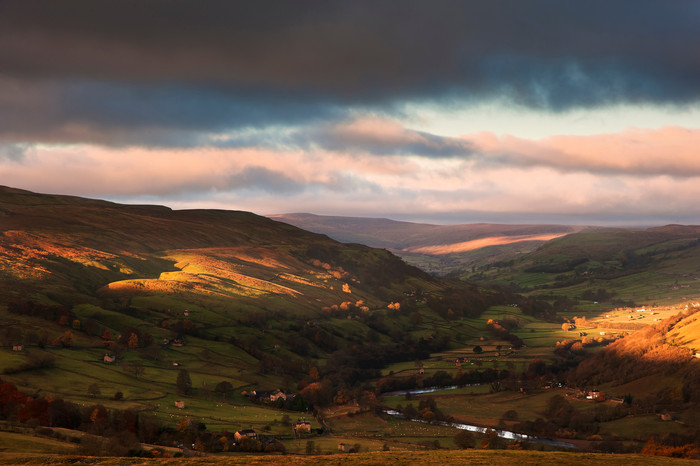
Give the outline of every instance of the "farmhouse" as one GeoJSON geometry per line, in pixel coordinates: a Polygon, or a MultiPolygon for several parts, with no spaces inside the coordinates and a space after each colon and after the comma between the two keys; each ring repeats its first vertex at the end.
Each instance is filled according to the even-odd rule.
{"type": "Polygon", "coordinates": [[[103,362],[109,364],[114,363],[117,357],[111,354],[105,354],[103,357],[103,362]]]}
{"type": "Polygon", "coordinates": [[[13,345],[13,351],[23,351],[24,348],[23,345],[13,345]]]}
{"type": "Polygon", "coordinates": [[[246,430],[242,430],[235,432],[234,437],[237,442],[239,442],[245,437],[252,439],[257,439],[257,434],[254,430],[250,429],[244,429],[246,430]]]}
{"type": "Polygon", "coordinates": [[[184,409],[185,407],[185,402],[181,400],[178,400],[174,402],[175,407],[179,408],[180,409],[184,409]]]}
{"type": "Polygon", "coordinates": [[[339,443],[338,446],[338,450],[344,452],[349,452],[351,448],[351,446],[347,444],[343,443],[339,443]]]}
{"type": "Polygon", "coordinates": [[[279,399],[287,400],[287,395],[279,389],[268,391],[258,391],[254,390],[246,393],[246,396],[250,398],[256,398],[260,400],[267,401],[275,402],[279,399]]]}
{"type": "Polygon", "coordinates": [[[310,421],[302,420],[297,420],[297,421],[294,427],[295,433],[299,434],[300,433],[310,433],[311,431],[311,425],[310,421]]]}

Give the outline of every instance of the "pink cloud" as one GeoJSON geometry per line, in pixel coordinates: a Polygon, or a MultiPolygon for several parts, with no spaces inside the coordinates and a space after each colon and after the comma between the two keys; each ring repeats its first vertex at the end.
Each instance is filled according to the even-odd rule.
{"type": "Polygon", "coordinates": [[[678,127],[667,127],[659,129],[630,129],[621,133],[580,136],[559,135],[539,140],[530,140],[506,135],[498,136],[492,133],[479,133],[462,137],[473,143],[479,151],[489,157],[494,157],[515,165],[546,166],[562,170],[568,170],[645,175],[655,175],[664,174],[681,177],[700,175],[700,129],[689,129],[678,127]]]}

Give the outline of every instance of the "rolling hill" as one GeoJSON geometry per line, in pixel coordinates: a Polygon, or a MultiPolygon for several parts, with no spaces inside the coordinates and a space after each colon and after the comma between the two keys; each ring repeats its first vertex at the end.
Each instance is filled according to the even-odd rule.
{"type": "MultiPolygon", "coordinates": [[[[569,440],[588,450],[640,452],[651,437],[671,448],[679,437],[688,448],[681,454],[693,456],[699,399],[691,392],[697,378],[698,313],[678,315],[670,306],[637,323],[637,313],[592,300],[633,296],[691,293],[698,265],[698,228],[674,226],[647,230],[586,229],[550,240],[536,249],[473,270],[472,279],[518,289],[529,296],[429,275],[384,249],[338,242],[328,237],[246,212],[202,210],[175,211],[165,207],[124,205],[69,196],[46,195],[2,187],[0,197],[0,444],[19,441],[29,451],[40,453],[125,454],[145,443],[180,452],[179,444],[194,445],[210,454],[227,454],[234,448],[232,431],[255,428],[269,443],[251,443],[245,451],[336,452],[340,442],[365,451],[457,448],[458,422],[483,428],[466,443],[489,442],[485,427],[514,429],[552,448],[571,448],[569,440]],[[580,388],[597,383],[615,398],[598,405],[576,396],[580,388]],[[670,428],[654,415],[661,408],[684,421],[671,429],[678,438],[660,436],[670,428]],[[313,432],[301,435],[292,430],[293,418],[308,418],[313,432]],[[563,296],[578,308],[551,308],[563,296]],[[580,325],[579,333],[569,331],[567,318],[580,325]],[[568,377],[577,388],[553,384],[568,377]],[[619,404],[627,394],[638,402],[619,404]],[[287,397],[271,400],[278,388],[287,397]],[[640,356],[648,365],[634,368],[640,356]],[[400,391],[418,389],[411,397],[400,391]],[[404,412],[402,419],[388,412],[404,412]]],[[[480,225],[444,238],[444,245],[502,239],[519,248],[521,238],[566,233],[549,227],[480,225]]],[[[438,247],[427,226],[415,227],[414,247],[438,247]]],[[[388,239],[409,226],[376,221],[388,239]]],[[[514,448],[533,448],[534,443],[509,441],[514,448]]]]}
{"type": "Polygon", "coordinates": [[[438,225],[404,222],[380,218],[367,218],[324,216],[302,213],[274,215],[270,217],[310,231],[325,234],[339,241],[350,243],[359,243],[374,247],[385,248],[400,256],[409,263],[437,275],[457,274],[476,266],[510,258],[514,255],[532,251],[547,241],[583,230],[587,227],[562,225],[516,225],[480,223],[453,225],[438,225]]]}
{"type": "MultiPolygon", "coordinates": [[[[417,308],[445,308],[449,301],[456,315],[480,313],[493,303],[503,302],[500,294],[455,281],[438,280],[386,251],[356,244],[341,244],[325,236],[246,212],[199,210],[174,211],[161,206],[131,206],[74,197],[38,194],[5,187],[0,190],[0,314],[3,324],[0,341],[5,348],[21,345],[58,357],[48,379],[34,369],[42,364],[13,355],[6,357],[0,369],[10,373],[26,373],[21,384],[35,391],[40,386],[65,396],[84,396],[105,351],[116,354],[118,365],[128,361],[147,365],[154,378],[149,385],[132,379],[134,395],[174,393],[174,363],[185,363],[202,378],[224,373],[233,386],[291,387],[314,366],[320,366],[333,354],[368,340],[388,359],[410,358],[449,343],[454,333],[447,332],[438,340],[436,331],[413,330],[408,317],[417,308]],[[74,384],[68,388],[61,380],[72,366],[74,384]],[[179,350],[167,343],[176,340],[188,342],[179,350]]],[[[99,372],[112,388],[124,375],[99,365],[99,372]]],[[[375,361],[367,373],[353,375],[360,380],[381,364],[375,361]]]]}
{"type": "Polygon", "coordinates": [[[35,294],[35,300],[72,305],[78,296],[92,302],[104,298],[131,298],[161,291],[183,297],[204,294],[213,301],[234,299],[241,307],[254,300],[257,306],[268,305],[271,309],[318,310],[320,303],[340,302],[349,296],[355,301],[366,299],[375,306],[401,292],[406,280],[431,281],[428,276],[384,251],[357,245],[342,245],[328,238],[245,212],[211,211],[174,211],[160,206],[127,206],[101,201],[62,196],[41,195],[8,188],[0,188],[0,274],[5,285],[1,291],[7,301],[29,293],[35,294]]]}
{"type": "Polygon", "coordinates": [[[488,283],[535,296],[548,296],[548,299],[566,298],[579,304],[579,308],[591,310],[594,305],[603,304],[621,306],[677,304],[697,300],[700,296],[700,226],[668,225],[645,229],[629,229],[611,228],[589,229],[547,242],[536,250],[507,260],[485,265],[463,275],[464,278],[484,284],[488,283]]]}

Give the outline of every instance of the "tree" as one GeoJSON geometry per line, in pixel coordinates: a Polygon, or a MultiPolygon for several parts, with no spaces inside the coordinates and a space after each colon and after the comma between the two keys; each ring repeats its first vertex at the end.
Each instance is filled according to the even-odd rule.
{"type": "Polygon", "coordinates": [[[498,435],[496,431],[489,428],[485,431],[480,447],[482,449],[494,449],[497,447],[498,435]]]}
{"type": "Polygon", "coordinates": [[[461,449],[473,448],[474,444],[474,435],[470,432],[466,430],[461,430],[454,436],[454,441],[456,446],[461,449]]]}
{"type": "Polygon", "coordinates": [[[227,381],[222,381],[216,385],[215,389],[214,389],[217,393],[221,393],[223,398],[225,399],[227,393],[234,389],[231,383],[227,381]]]}
{"type": "Polygon", "coordinates": [[[185,369],[180,369],[177,377],[176,384],[178,393],[185,395],[189,391],[192,386],[192,383],[189,372],[185,369]]]}
{"type": "Polygon", "coordinates": [[[138,361],[129,361],[122,365],[124,371],[132,375],[137,378],[144,373],[144,367],[142,363],[138,361]]]}
{"type": "Polygon", "coordinates": [[[73,333],[68,329],[66,332],[52,342],[54,346],[60,346],[65,348],[69,348],[73,346],[74,338],[73,333]]]}
{"type": "Polygon", "coordinates": [[[311,366],[309,370],[309,377],[315,380],[319,379],[319,372],[316,366],[311,366]]]}
{"type": "Polygon", "coordinates": [[[473,350],[474,353],[479,354],[483,352],[483,350],[481,346],[478,345],[474,347],[473,350]]]}

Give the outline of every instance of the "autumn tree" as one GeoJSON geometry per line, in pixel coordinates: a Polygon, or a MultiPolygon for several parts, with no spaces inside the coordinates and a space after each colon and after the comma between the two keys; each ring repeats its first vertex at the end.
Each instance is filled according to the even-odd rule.
{"type": "Polygon", "coordinates": [[[484,433],[480,447],[482,449],[493,449],[497,448],[498,439],[498,435],[496,431],[488,428],[484,433]]]}

